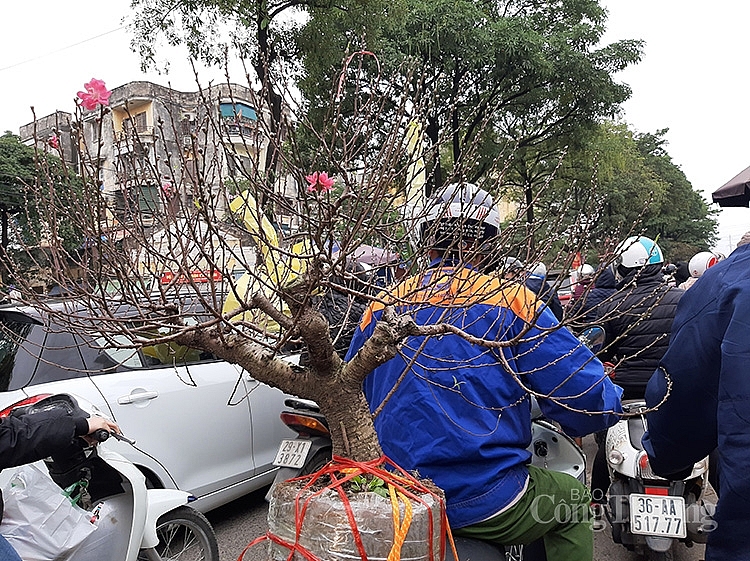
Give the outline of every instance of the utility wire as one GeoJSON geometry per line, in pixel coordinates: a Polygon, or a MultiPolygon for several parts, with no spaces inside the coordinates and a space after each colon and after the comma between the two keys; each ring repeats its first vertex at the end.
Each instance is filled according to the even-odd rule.
{"type": "Polygon", "coordinates": [[[33,58],[18,62],[8,66],[0,68],[0,72],[14,68],[52,55],[97,39],[121,30],[125,29],[125,26],[121,26],[106,32],[83,40],[78,42],[38,56],[33,58]]]}

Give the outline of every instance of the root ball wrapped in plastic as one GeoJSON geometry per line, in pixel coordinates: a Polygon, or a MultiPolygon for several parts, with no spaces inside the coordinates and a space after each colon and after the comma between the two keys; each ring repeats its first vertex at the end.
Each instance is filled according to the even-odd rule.
{"type": "Polygon", "coordinates": [[[336,457],[333,462],[315,474],[281,483],[274,488],[269,508],[269,558],[273,561],[312,561],[316,560],[341,561],[365,558],[369,561],[442,561],[447,527],[443,494],[429,482],[413,478],[385,458],[373,462],[359,463],[336,457]]]}

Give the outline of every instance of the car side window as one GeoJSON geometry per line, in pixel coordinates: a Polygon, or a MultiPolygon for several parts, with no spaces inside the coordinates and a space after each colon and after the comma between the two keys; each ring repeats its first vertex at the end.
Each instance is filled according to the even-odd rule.
{"type": "Polygon", "coordinates": [[[169,342],[148,346],[143,348],[144,357],[150,366],[156,366],[167,365],[171,366],[188,364],[205,361],[217,360],[214,355],[200,350],[177,344],[176,342],[169,342]]]}
{"type": "Polygon", "coordinates": [[[51,325],[46,328],[46,335],[37,368],[32,380],[32,384],[37,384],[81,377],[85,377],[87,374],[79,348],[80,343],[70,331],[55,325],[51,325]]]}
{"type": "Polygon", "coordinates": [[[30,381],[35,371],[39,354],[43,344],[44,336],[43,328],[22,314],[3,314],[0,318],[0,391],[13,391],[25,387],[30,381]]]}
{"type": "MultiPolygon", "coordinates": [[[[126,336],[109,334],[106,338],[102,335],[94,338],[91,346],[99,350],[93,369],[113,371],[120,366],[133,369],[166,366],[177,366],[218,359],[212,354],[171,342],[160,343],[143,347],[140,351],[127,347],[133,343],[126,336]]],[[[95,374],[100,372],[91,372],[95,374]]]]}
{"type": "Polygon", "coordinates": [[[126,348],[130,342],[125,336],[119,335],[110,335],[108,339],[102,336],[98,337],[94,339],[94,345],[100,350],[96,361],[97,365],[102,365],[105,369],[110,370],[114,367],[121,365],[127,368],[143,368],[144,364],[138,351],[132,348],[126,348]]]}
{"type": "MultiPolygon", "coordinates": [[[[172,366],[177,366],[207,361],[213,361],[218,360],[216,356],[211,353],[197,349],[181,345],[174,341],[171,341],[143,347],[142,351],[146,362],[152,367],[165,365],[172,366]]],[[[197,323],[197,318],[188,317],[183,319],[187,325],[197,323]]],[[[161,328],[156,336],[167,334],[169,332],[161,328]]]]}

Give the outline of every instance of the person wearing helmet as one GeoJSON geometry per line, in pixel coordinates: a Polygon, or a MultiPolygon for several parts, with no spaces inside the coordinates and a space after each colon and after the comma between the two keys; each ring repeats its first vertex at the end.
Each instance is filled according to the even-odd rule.
{"type": "Polygon", "coordinates": [[[538,296],[539,300],[547,305],[560,322],[563,318],[564,310],[554,286],[547,281],[547,269],[543,262],[538,262],[531,266],[528,277],[525,282],[525,286],[534,292],[538,296]]]}
{"type": "Polygon", "coordinates": [[[569,317],[574,318],[577,324],[584,325],[596,322],[598,317],[598,311],[601,306],[610,301],[611,297],[617,292],[615,276],[610,267],[600,266],[598,270],[594,274],[593,287],[583,292],[580,297],[574,299],[569,305],[569,317]]]}
{"type": "Polygon", "coordinates": [[[542,412],[576,437],[614,425],[621,410],[619,389],[602,374],[602,365],[553,315],[523,284],[483,273],[474,263],[483,263],[483,252],[499,234],[499,220],[490,194],[471,184],[449,184],[431,199],[420,229],[431,261],[428,268],[381,294],[365,311],[345,360],[351,360],[365,345],[390,305],[413,319],[417,326],[433,326],[433,335],[412,335],[404,341],[395,357],[375,368],[364,380],[363,388],[384,453],[403,468],[430,479],[445,492],[448,519],[456,534],[507,544],[529,543],[543,537],[548,560],[591,560],[594,554],[588,491],[575,477],[530,466],[531,420],[528,389],[542,396],[553,395],[565,401],[540,396],[542,412]]]}
{"type": "Polygon", "coordinates": [[[680,284],[679,288],[686,290],[692,286],[703,274],[706,270],[719,262],[719,257],[711,251],[704,251],[696,254],[689,260],[688,267],[690,277],[680,284]]]}
{"type": "Polygon", "coordinates": [[[594,278],[595,270],[590,264],[585,263],[576,270],[576,281],[571,298],[574,301],[579,300],[584,294],[594,278]]]}
{"type": "Polygon", "coordinates": [[[501,276],[507,280],[514,281],[520,283],[522,283],[527,274],[526,267],[523,261],[515,257],[510,256],[501,259],[498,271],[501,276]]]}
{"type": "MultiPolygon", "coordinates": [[[[626,239],[615,249],[615,259],[612,265],[615,277],[619,277],[615,293],[597,307],[597,322],[604,328],[606,335],[605,349],[597,355],[602,361],[615,363],[615,383],[624,389],[623,400],[643,399],[647,383],[667,349],[671,327],[678,302],[685,292],[664,282],[662,271],[664,259],[661,250],[654,240],[643,236],[634,236],[626,239]]],[[[604,503],[609,485],[609,475],[604,450],[602,435],[596,435],[599,448],[592,467],[591,491],[594,503],[604,503]]]]}
{"type": "Polygon", "coordinates": [[[616,364],[616,383],[624,388],[624,399],[643,399],[646,385],[667,347],[670,330],[677,304],[685,291],[664,283],[662,272],[664,259],[661,249],[653,240],[644,236],[632,236],[618,246],[614,263],[616,276],[619,276],[618,291],[607,303],[599,307],[597,320],[602,324],[607,335],[607,348],[599,355],[602,359],[616,364]]]}
{"type": "Polygon", "coordinates": [[[501,260],[500,273],[504,279],[525,285],[529,289],[536,294],[540,301],[547,305],[556,317],[558,321],[562,321],[564,310],[555,289],[546,279],[547,269],[543,262],[537,262],[528,267],[520,259],[513,257],[507,257],[501,260]]]}

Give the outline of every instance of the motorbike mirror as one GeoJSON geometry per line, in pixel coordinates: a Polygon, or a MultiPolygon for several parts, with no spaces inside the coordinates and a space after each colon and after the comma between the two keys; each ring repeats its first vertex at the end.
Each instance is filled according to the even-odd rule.
{"type": "Polygon", "coordinates": [[[531,412],[531,416],[532,420],[542,418],[543,414],[536,398],[534,395],[530,395],[531,412]]]}
{"type": "Polygon", "coordinates": [[[582,331],[578,336],[579,340],[591,350],[596,355],[604,346],[606,338],[605,330],[600,325],[594,325],[582,331]]]}

